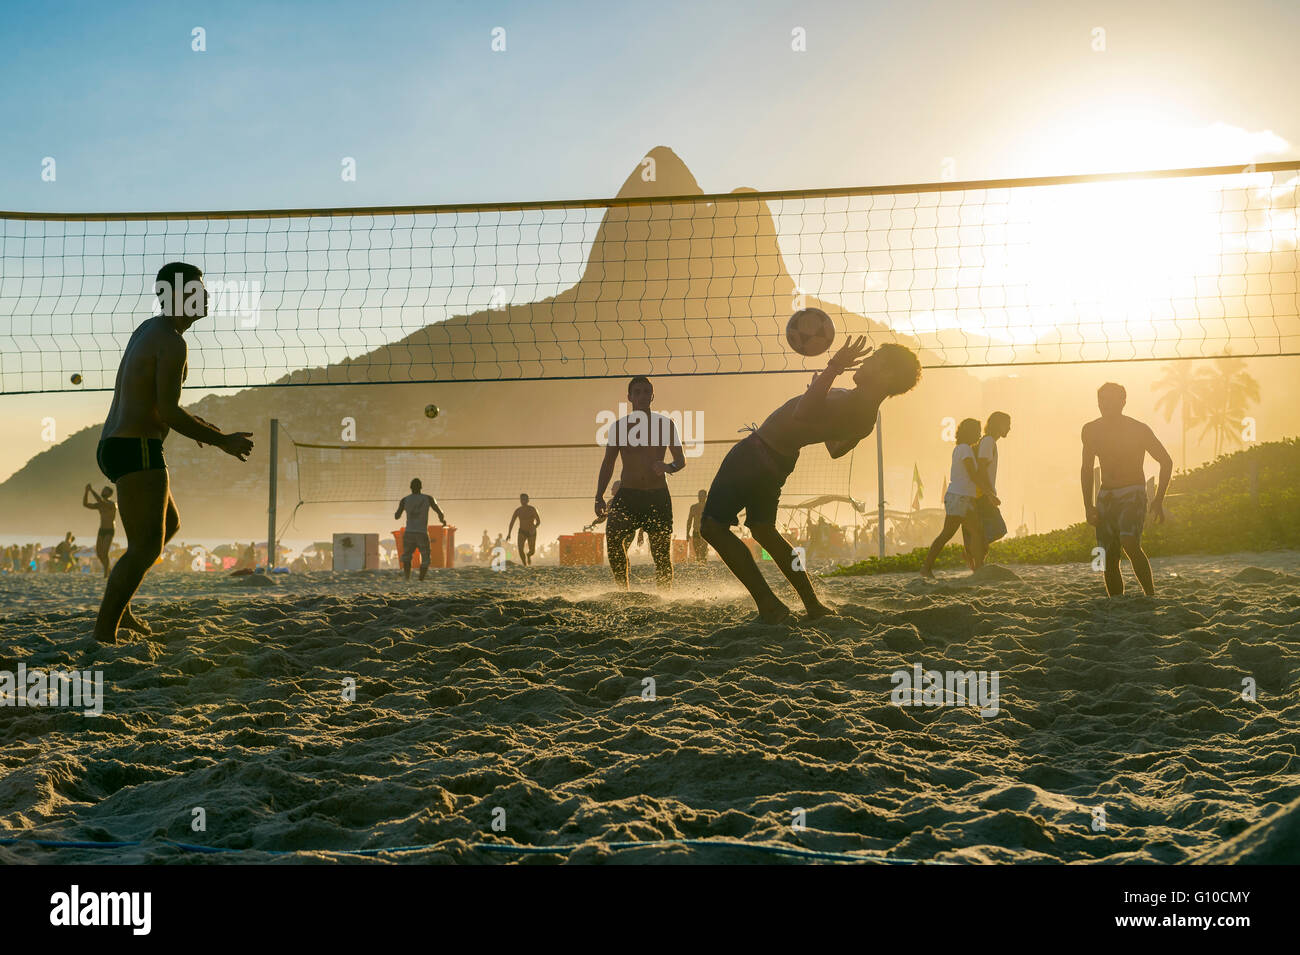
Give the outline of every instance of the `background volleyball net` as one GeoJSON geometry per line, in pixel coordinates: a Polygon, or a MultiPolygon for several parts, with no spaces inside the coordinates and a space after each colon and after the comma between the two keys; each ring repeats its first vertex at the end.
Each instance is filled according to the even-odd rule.
{"type": "Polygon", "coordinates": [[[154,308],[153,277],[162,263],[180,259],[202,267],[212,294],[212,313],[190,330],[190,388],[788,372],[821,366],[790,351],[782,335],[787,316],[807,304],[827,309],[842,332],[919,347],[925,366],[967,366],[1300,353],[1297,202],[1300,162],[1137,174],[648,198],[377,208],[237,212],[86,214],[0,213],[0,393],[109,389],[129,332],[154,308]]]}
{"type": "MultiPolygon", "coordinates": [[[[592,444],[410,447],[343,444],[328,445],[292,442],[293,465],[288,475],[296,480],[300,504],[383,502],[394,504],[408,493],[411,478],[420,478],[424,491],[442,502],[516,501],[522,491],[536,501],[590,501],[594,498],[595,481],[605,448],[592,444]]],[[[854,454],[833,460],[822,445],[804,449],[782,492],[788,500],[830,494],[849,496],[854,454]]],[[[694,502],[698,489],[707,488],[734,439],[702,441],[688,451],[686,470],[668,480],[674,500],[694,502]]],[[[617,465],[612,479],[619,479],[617,465]]]]}

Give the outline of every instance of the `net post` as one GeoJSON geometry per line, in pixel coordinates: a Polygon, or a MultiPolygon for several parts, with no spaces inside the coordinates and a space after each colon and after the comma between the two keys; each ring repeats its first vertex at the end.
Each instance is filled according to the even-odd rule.
{"type": "Polygon", "coordinates": [[[268,525],[267,538],[267,574],[271,572],[275,565],[276,553],[276,516],[277,492],[278,436],[278,419],[272,418],[270,422],[269,479],[268,525]]]}
{"type": "Polygon", "coordinates": [[[877,470],[878,488],[878,556],[882,561],[885,556],[885,501],[883,455],[882,414],[878,408],[876,423],[877,451],[878,466],[877,470]]]}

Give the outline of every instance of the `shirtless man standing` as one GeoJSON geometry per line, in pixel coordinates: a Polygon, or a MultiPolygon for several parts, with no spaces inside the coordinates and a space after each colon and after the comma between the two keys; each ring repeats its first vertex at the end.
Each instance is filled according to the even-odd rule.
{"type": "Polygon", "coordinates": [[[673,419],[650,412],[654,395],[652,383],[645,376],[635,376],[629,383],[628,400],[634,410],[610,426],[606,450],[599,472],[595,503],[596,521],[608,517],[607,532],[608,558],[616,584],[625,591],[628,587],[628,547],[639,527],[648,534],[659,590],[670,590],[673,577],[671,555],[673,527],[672,506],[665,476],[685,468],[685,455],[673,419]],[[604,495],[620,453],[622,457],[621,484],[607,507],[604,495]],[[664,463],[665,452],[672,453],[672,464],[664,463]]]}
{"type": "Polygon", "coordinates": [[[510,537],[517,519],[519,523],[519,534],[517,544],[520,561],[523,566],[531,566],[531,558],[535,552],[536,540],[536,530],[540,523],[540,517],[536,509],[530,505],[528,495],[521,493],[519,497],[520,505],[512,514],[506,536],[510,537]]]}
{"type": "Polygon", "coordinates": [[[116,505],[111,499],[114,490],[106,485],[100,494],[96,494],[88,482],[83,493],[83,507],[99,511],[100,523],[96,544],[96,554],[103,567],[105,579],[110,575],[109,553],[115,532],[116,505]]]}
{"type": "Polygon", "coordinates": [[[1085,424],[1081,432],[1083,451],[1080,478],[1087,522],[1095,526],[1098,544],[1103,550],[1105,587],[1109,596],[1123,595],[1124,586],[1120,570],[1121,551],[1128,555],[1143,591],[1150,597],[1155,593],[1149,561],[1140,544],[1147,508],[1144,462],[1148,452],[1160,466],[1159,482],[1150,510],[1156,524],[1164,521],[1163,502],[1172,474],[1172,458],[1149,426],[1123,414],[1126,398],[1126,389],[1115,383],[1105,383],[1098,389],[1097,396],[1101,417],[1085,424]],[[1101,486],[1093,503],[1094,460],[1101,463],[1101,486]]]}
{"type": "Polygon", "coordinates": [[[100,642],[115,642],[118,626],[149,634],[149,629],[130,612],[129,603],[145,575],[179,527],[179,515],[169,488],[169,479],[163,455],[163,441],[172,429],[202,445],[213,445],[244,462],[253,449],[249,431],[226,434],[180,407],[181,388],[187,374],[187,347],[182,334],[208,311],[208,296],[198,267],[174,261],[160,269],[155,285],[163,313],[141,323],[130,337],[117,373],[114,395],[97,449],[97,463],[104,474],[117,488],[119,510],[128,545],[109,575],[94,634],[100,642]]]}
{"type": "Polygon", "coordinates": [[[769,586],[745,543],[729,529],[738,523],[739,510],[746,510],[745,524],[797,591],[811,620],[833,612],[819,601],[806,570],[793,569],[793,549],[775,527],[781,488],[795,467],[800,447],[823,442],[833,459],[846,455],[874,429],[880,404],[888,397],[908,393],[919,381],[921,370],[917,356],[904,346],[890,343],[873,350],[861,336],[840,348],[801,396],[793,397],[770,415],[759,428],[728,451],[707,494],[701,533],[754,598],[761,620],[770,623],[789,623],[794,617],[769,586]],[[831,389],[835,377],[855,366],[854,389],[831,389]]]}
{"type": "Polygon", "coordinates": [[[404,579],[409,580],[414,552],[418,547],[422,557],[419,579],[425,580],[430,564],[430,542],[428,532],[428,516],[430,509],[437,513],[442,526],[446,526],[445,516],[433,497],[422,492],[422,481],[415,477],[410,483],[411,493],[400,500],[394,516],[395,520],[400,518],[404,512],[408,516],[403,534],[403,550],[400,558],[404,579]]]}
{"type": "Polygon", "coordinates": [[[698,500],[689,510],[685,534],[691,546],[693,558],[696,562],[702,563],[707,561],[708,545],[701,534],[701,524],[704,510],[707,499],[707,490],[699,490],[698,495],[698,500]]]}

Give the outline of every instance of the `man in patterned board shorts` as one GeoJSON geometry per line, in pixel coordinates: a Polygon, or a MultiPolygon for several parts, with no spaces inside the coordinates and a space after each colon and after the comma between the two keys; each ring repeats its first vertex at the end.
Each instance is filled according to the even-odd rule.
{"type": "Polygon", "coordinates": [[[1126,390],[1116,383],[1106,383],[1097,391],[1101,417],[1084,425],[1081,434],[1083,453],[1080,476],[1087,521],[1097,528],[1097,542],[1103,553],[1107,594],[1113,596],[1124,594],[1124,586],[1120,570],[1121,552],[1127,554],[1144,592],[1149,596],[1155,594],[1150,563],[1140,544],[1148,504],[1144,471],[1145,456],[1149,453],[1160,466],[1158,486],[1149,510],[1157,524],[1164,521],[1163,502],[1173,470],[1172,458],[1149,426],[1123,414],[1126,398],[1126,390]],[[1093,470],[1095,461],[1100,461],[1101,485],[1093,504],[1093,470]]]}
{"type": "Polygon", "coordinates": [[[648,536],[659,591],[671,590],[673,579],[671,547],[673,536],[673,511],[666,476],[680,472],[686,465],[682,443],[672,418],[650,411],[654,393],[652,382],[646,376],[635,376],[629,382],[627,398],[633,410],[610,425],[605,452],[599,472],[594,507],[597,522],[607,519],[606,532],[607,555],[615,583],[622,590],[628,590],[628,549],[640,529],[648,536]],[[622,461],[621,479],[611,501],[606,505],[604,494],[620,456],[622,461]],[[663,461],[666,454],[672,457],[671,463],[663,461]]]}

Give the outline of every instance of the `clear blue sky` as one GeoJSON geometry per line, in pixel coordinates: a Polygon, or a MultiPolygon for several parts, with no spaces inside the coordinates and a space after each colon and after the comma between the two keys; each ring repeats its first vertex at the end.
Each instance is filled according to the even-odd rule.
{"type": "Polygon", "coordinates": [[[0,41],[0,208],[49,211],[255,208],[612,195],[646,149],[661,144],[674,148],[708,191],[937,180],[947,157],[958,179],[1296,157],[1300,134],[1295,63],[1300,5],[1294,2],[1045,4],[1034,2],[788,2],[611,4],[599,2],[498,3],[170,2],[11,4],[0,41]],[[358,182],[339,180],[343,156],[357,158],[358,182]],[[205,27],[207,52],[191,52],[191,28],[205,27]],[[39,179],[44,156],[57,159],[57,182],[39,179]],[[806,29],[808,52],[791,51],[791,29],[806,29]],[[491,52],[491,30],[505,27],[507,52],[491,52]],[[1105,29],[1105,52],[1093,50],[1096,27],[1105,29]]]}

